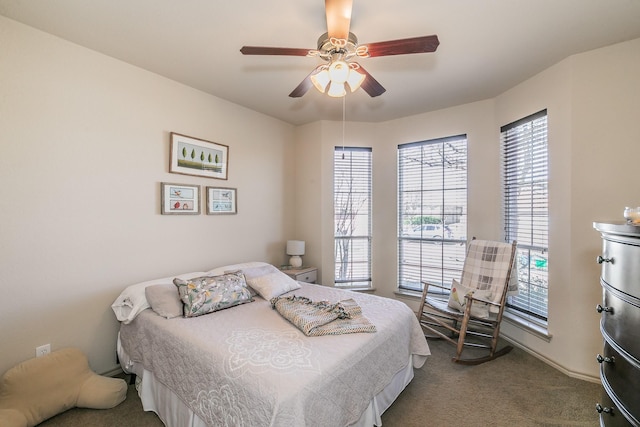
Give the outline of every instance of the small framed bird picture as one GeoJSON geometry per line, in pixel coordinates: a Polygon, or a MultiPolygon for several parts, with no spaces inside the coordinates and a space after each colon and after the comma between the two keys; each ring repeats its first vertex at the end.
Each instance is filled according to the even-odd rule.
{"type": "Polygon", "coordinates": [[[200,214],[200,185],[189,185],[161,182],[161,213],[164,215],[196,215],[200,214]]]}
{"type": "Polygon", "coordinates": [[[237,214],[237,188],[219,187],[206,187],[206,192],[207,206],[206,213],[207,215],[222,214],[237,214]]]}

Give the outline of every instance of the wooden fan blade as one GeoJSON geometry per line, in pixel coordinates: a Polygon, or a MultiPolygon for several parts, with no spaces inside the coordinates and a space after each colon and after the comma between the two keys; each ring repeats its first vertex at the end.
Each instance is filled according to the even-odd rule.
{"type": "Polygon", "coordinates": [[[426,36],[381,42],[367,44],[368,50],[370,57],[398,55],[404,54],[423,53],[433,52],[437,49],[439,42],[437,35],[426,36]]]}
{"type": "Polygon", "coordinates": [[[240,50],[241,53],[245,55],[275,55],[298,56],[307,56],[311,49],[287,48],[269,47],[247,46],[243,46],[240,50]]]}
{"type": "Polygon", "coordinates": [[[314,70],[289,94],[289,97],[296,98],[301,97],[308,92],[308,91],[312,86],[313,88],[313,84],[311,80],[311,75],[317,71],[315,70],[314,70]]]}
{"type": "Polygon", "coordinates": [[[362,82],[361,87],[368,94],[372,97],[376,97],[386,92],[386,89],[375,79],[360,65],[358,71],[366,76],[365,80],[362,82]]]}
{"type": "Polygon", "coordinates": [[[334,38],[348,41],[353,0],[325,0],[325,9],[328,34],[329,38],[334,38]]]}

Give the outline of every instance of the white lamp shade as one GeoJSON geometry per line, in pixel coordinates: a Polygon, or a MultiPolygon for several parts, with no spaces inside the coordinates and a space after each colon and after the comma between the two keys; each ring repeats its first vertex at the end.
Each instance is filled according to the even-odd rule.
{"type": "Polygon", "coordinates": [[[287,240],[286,253],[289,255],[304,255],[305,251],[305,243],[304,241],[294,240],[289,240],[288,242],[287,240]]]}
{"type": "Polygon", "coordinates": [[[349,74],[350,68],[348,64],[343,61],[339,60],[331,63],[329,67],[328,74],[329,72],[330,80],[334,83],[340,83],[344,84],[347,80],[349,74]]]}
{"type": "Polygon", "coordinates": [[[311,75],[310,79],[319,92],[324,93],[330,81],[329,73],[326,68],[321,70],[321,71],[315,74],[311,75]]]}
{"type": "Polygon", "coordinates": [[[334,82],[332,81],[327,92],[328,95],[332,97],[342,97],[346,95],[345,84],[343,83],[334,82]]]}
{"type": "Polygon", "coordinates": [[[356,91],[361,85],[363,81],[364,81],[366,76],[365,75],[360,73],[354,69],[351,69],[349,73],[349,78],[348,76],[347,82],[352,92],[356,91]]]}

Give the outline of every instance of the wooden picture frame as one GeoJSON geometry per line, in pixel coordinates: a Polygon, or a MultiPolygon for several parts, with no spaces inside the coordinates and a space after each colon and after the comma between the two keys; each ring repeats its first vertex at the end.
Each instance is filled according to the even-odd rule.
{"type": "Polygon", "coordinates": [[[209,215],[232,214],[237,214],[237,188],[219,187],[206,187],[207,203],[207,209],[206,213],[209,215]]]}
{"type": "Polygon", "coordinates": [[[200,185],[194,185],[180,184],[161,182],[161,214],[166,215],[199,215],[201,211],[200,208],[200,185]]]}
{"type": "Polygon", "coordinates": [[[170,154],[170,163],[169,172],[174,173],[206,177],[210,178],[226,180],[228,176],[229,146],[172,132],[170,134],[171,143],[170,154]]]}

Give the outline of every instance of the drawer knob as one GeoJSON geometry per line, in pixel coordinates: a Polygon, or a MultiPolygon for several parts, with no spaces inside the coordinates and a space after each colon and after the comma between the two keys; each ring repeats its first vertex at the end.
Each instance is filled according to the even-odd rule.
{"type": "Polygon", "coordinates": [[[602,305],[598,304],[596,307],[596,311],[599,313],[606,312],[613,313],[613,307],[603,307],[602,305]]]}
{"type": "Polygon", "coordinates": [[[612,414],[613,412],[613,408],[608,407],[604,407],[598,403],[596,405],[596,411],[599,413],[603,413],[612,414]]]}
{"type": "Polygon", "coordinates": [[[613,258],[603,258],[603,257],[599,255],[597,258],[597,260],[598,264],[607,263],[609,263],[613,264],[613,258]]]}
{"type": "Polygon", "coordinates": [[[599,364],[604,362],[607,363],[614,363],[615,361],[615,357],[611,356],[612,357],[603,357],[602,355],[598,354],[596,358],[599,364]]]}

